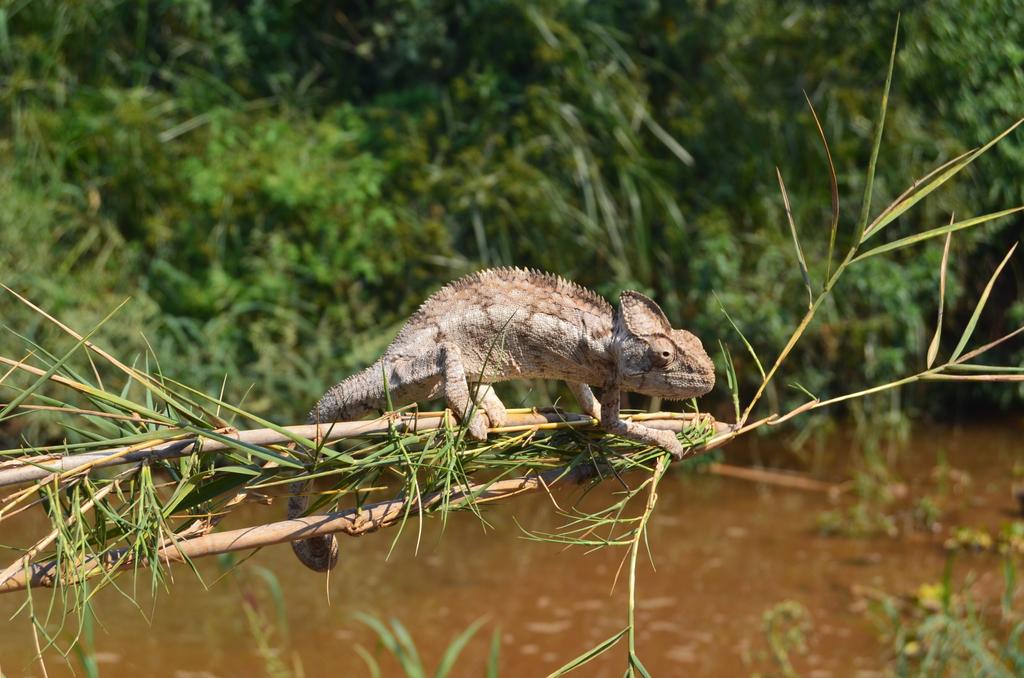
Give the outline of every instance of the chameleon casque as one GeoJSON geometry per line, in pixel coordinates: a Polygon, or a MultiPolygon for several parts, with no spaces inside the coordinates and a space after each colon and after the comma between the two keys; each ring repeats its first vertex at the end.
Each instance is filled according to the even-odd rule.
{"type": "MultiPolygon", "coordinates": [[[[652,429],[619,417],[621,390],[678,401],[707,394],[715,384],[714,366],[698,338],[686,330],[673,329],[658,304],[636,291],[623,291],[617,311],[598,294],[552,274],[516,268],[482,270],[451,282],[429,297],[405,324],[380,358],[373,364],[327,390],[310,414],[311,423],[357,419],[385,408],[389,396],[393,407],[441,397],[473,438],[485,440],[488,427],[502,427],[507,411],[489,384],[505,380],[539,378],[565,380],[584,412],[599,420],[604,431],[665,448],[679,459],[685,451],[673,432],[652,429]],[[599,403],[590,385],[602,389],[599,403]]],[[[331,535],[292,542],[297,557],[312,570],[328,571],[337,560],[337,540],[331,535]]],[[[289,518],[304,514],[308,503],[303,483],[295,483],[289,503],[289,518]]]]}

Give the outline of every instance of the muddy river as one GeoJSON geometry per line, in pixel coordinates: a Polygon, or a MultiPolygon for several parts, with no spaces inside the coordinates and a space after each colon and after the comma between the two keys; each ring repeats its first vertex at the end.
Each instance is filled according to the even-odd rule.
{"type": "MultiPolygon", "coordinates": [[[[215,558],[198,562],[202,582],[187,568],[177,567],[165,588],[151,596],[148,575],[140,576],[133,595],[131,577],[120,578],[122,593],[108,587],[97,595],[93,653],[100,675],[190,677],[260,675],[267,671],[266,653],[275,651],[287,667],[300,666],[306,676],[362,676],[370,673],[353,646],[358,644],[381,657],[371,632],[353,617],[357,611],[399,620],[412,635],[430,673],[452,637],[481,617],[485,624],[467,646],[453,675],[483,675],[492,636],[499,632],[501,675],[530,676],[545,674],[623,628],[625,622],[627,586],[623,578],[613,585],[624,550],[585,551],[525,540],[516,523],[542,531],[556,524],[551,497],[541,493],[491,505],[486,512],[487,527],[471,514],[454,514],[443,529],[439,519],[426,522],[418,555],[414,554],[416,527],[408,528],[389,558],[392,532],[344,540],[341,561],[329,580],[300,568],[287,546],[268,547],[251,558],[238,575],[223,577],[215,558]],[[280,613],[260,569],[265,567],[279,581],[284,608],[280,613]]],[[[795,668],[806,676],[871,676],[885,673],[892,656],[856,591],[866,588],[900,595],[941,578],[946,558],[939,535],[905,527],[903,537],[822,536],[818,528],[821,514],[854,501],[849,495],[838,502],[826,494],[712,475],[670,472],[661,486],[659,506],[649,526],[653,566],[646,560],[639,570],[638,653],[654,675],[736,676],[771,670],[761,621],[765,612],[782,601],[797,601],[809,612],[806,653],[792,655],[795,668]]],[[[1013,518],[1012,470],[1024,463],[1024,421],[994,425],[917,429],[906,442],[880,451],[912,494],[934,491],[936,466],[960,479],[947,498],[940,524],[997,528],[1013,518]]],[[[857,448],[837,437],[797,454],[776,437],[737,443],[726,451],[727,462],[813,469],[812,477],[833,482],[848,480],[857,448]]],[[[0,597],[0,675],[40,675],[32,639],[21,592],[0,597]]],[[[974,572],[981,587],[1000,577],[996,557],[978,553],[956,559],[957,577],[974,572]]],[[[577,672],[586,676],[620,676],[625,666],[624,647],[618,647],[577,672]]],[[[44,654],[49,676],[86,675],[78,658],[49,650],[44,654]]],[[[275,518],[284,508],[251,505],[233,519],[235,526],[275,518]]],[[[25,543],[29,536],[7,526],[0,543],[25,543]]],[[[572,504],[574,492],[562,489],[553,496],[563,506],[572,504]]],[[[45,614],[48,595],[36,594],[36,614],[45,614]]],[[[617,486],[608,482],[596,491],[610,498],[617,486]]],[[[381,659],[386,676],[396,667],[381,659]]],[[[66,646],[70,628],[57,635],[66,646]]]]}

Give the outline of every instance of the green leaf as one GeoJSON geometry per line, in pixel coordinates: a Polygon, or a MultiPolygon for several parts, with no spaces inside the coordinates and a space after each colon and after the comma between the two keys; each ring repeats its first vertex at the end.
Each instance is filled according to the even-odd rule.
{"type": "Polygon", "coordinates": [[[692,167],[695,163],[693,156],[668,132],[653,119],[645,109],[641,114],[643,122],[656,138],[664,144],[684,165],[692,167]]]}
{"type": "Polygon", "coordinates": [[[353,613],[357,620],[370,627],[375,633],[379,642],[390,652],[395,656],[399,656],[399,645],[390,630],[377,618],[368,614],[359,612],[353,613]]]}
{"type": "Polygon", "coordinates": [[[1017,207],[957,222],[902,238],[870,250],[856,257],[853,263],[880,254],[896,250],[925,240],[961,230],[1007,216],[1024,210],[1024,206],[1017,207]]]}
{"type": "Polygon", "coordinates": [[[446,678],[453,668],[458,658],[465,646],[472,637],[484,623],[484,619],[478,619],[457,636],[447,647],[438,667],[435,674],[435,678],[446,678]]]}
{"type": "Polygon", "coordinates": [[[249,453],[266,461],[273,461],[282,466],[295,469],[305,469],[304,465],[290,458],[272,451],[267,448],[243,441],[206,429],[201,429],[189,425],[182,427],[198,436],[212,439],[221,442],[230,448],[249,453]]]}
{"type": "Polygon", "coordinates": [[[652,678],[651,675],[635,652],[631,651],[629,655],[629,668],[636,670],[642,678],[652,678]]]}
{"type": "Polygon", "coordinates": [[[278,578],[275,573],[267,568],[256,565],[251,565],[255,573],[264,580],[274,605],[276,616],[276,625],[282,634],[288,634],[288,621],[286,597],[283,589],[278,578]]]}
{"type": "Polygon", "coordinates": [[[762,364],[752,346],[733,320],[716,294],[713,292],[716,300],[719,304],[720,308],[735,331],[736,331],[748,352],[754,361],[763,382],[766,376],[762,364]]]}
{"type": "MultiPolygon", "coordinates": [[[[177,422],[157,412],[149,410],[141,405],[81,382],[61,380],[57,383],[82,393],[95,403],[108,403],[126,412],[136,413],[145,418],[159,421],[167,425],[172,426],[177,422]]],[[[0,364],[5,364],[14,367],[21,365],[21,363],[0,355],[0,364]]],[[[54,373],[49,378],[55,379],[59,378],[54,373]]]]}
{"type": "Polygon", "coordinates": [[[780,170],[776,167],[777,176],[787,218],[797,255],[801,273],[803,278],[808,295],[808,308],[813,304],[813,293],[808,269],[803,251],[799,241],[798,235],[795,223],[792,216],[792,212],[788,196],[780,170]]]}
{"type": "Polygon", "coordinates": [[[1017,247],[1016,242],[1010,249],[1004,258],[994,272],[981,295],[974,311],[949,361],[954,362],[962,353],[971,337],[990,294],[995,282],[1017,247]]]}
{"type": "Polygon", "coordinates": [[[548,678],[552,678],[557,676],[561,676],[586,664],[612,647],[628,632],[628,626],[599,644],[560,667],[548,675],[548,678]]]}
{"type": "Polygon", "coordinates": [[[731,395],[734,407],[734,421],[739,421],[740,417],[740,410],[738,381],[730,351],[724,343],[719,340],[720,350],[721,350],[727,378],[727,387],[731,395]]]}
{"type": "Polygon", "coordinates": [[[496,628],[492,637],[486,669],[486,678],[499,678],[499,663],[501,640],[501,633],[500,628],[496,628]]]}
{"type": "Polygon", "coordinates": [[[1013,131],[1024,122],[1023,117],[980,148],[969,151],[943,164],[913,184],[875,219],[865,232],[863,240],[869,239],[928,195],[965,168],[1013,131]]]}
{"type": "MultiPolygon", "coordinates": [[[[241,471],[241,467],[232,467],[224,477],[217,477],[204,484],[172,497],[165,505],[163,509],[163,515],[168,518],[175,512],[183,512],[188,511],[206,502],[214,499],[230,491],[245,485],[249,476],[247,474],[233,475],[241,471]]],[[[254,476],[259,474],[253,471],[254,476]]]]}
{"type": "Polygon", "coordinates": [[[985,353],[995,347],[1011,339],[1024,332],[1024,326],[1022,326],[990,342],[971,351],[960,358],[961,364],[985,353]]]}
{"type": "Polygon", "coordinates": [[[378,663],[374,658],[365,648],[360,645],[356,645],[352,647],[356,653],[362,658],[368,669],[371,678],[381,678],[382,675],[380,667],[378,663]]]}
{"type": "Polygon", "coordinates": [[[281,426],[219,399],[183,383],[166,379],[182,389],[211,402],[222,408],[253,422],[283,435],[296,444],[312,449],[318,449],[317,443],[307,438],[298,435],[281,426]]]}
{"type": "Polygon", "coordinates": [[[868,222],[877,163],[884,127],[894,67],[899,31],[900,18],[898,15],[893,38],[889,63],[878,119],[875,128],[873,145],[869,162],[864,194],[858,228],[853,247],[857,247],[862,242],[868,222]]]}
{"type": "MultiPolygon", "coordinates": [[[[193,422],[199,424],[203,423],[200,417],[195,416],[187,407],[178,402],[176,394],[168,391],[151,376],[126,365],[104,350],[89,341],[89,338],[99,327],[93,329],[88,336],[82,336],[29,300],[9,287],[0,283],[0,288],[4,289],[15,297],[21,302],[102,357],[115,367],[130,377],[121,396],[126,397],[133,378],[147,391],[147,403],[148,409],[153,410],[153,403],[151,395],[155,393],[169,405],[180,411],[181,415],[193,422]]],[[[128,297],[110,314],[111,316],[130,301],[128,297]]],[[[102,325],[110,316],[99,323],[102,325]]],[[[76,377],[76,381],[84,381],[76,377]]]]}
{"type": "Polygon", "coordinates": [[[74,346],[44,372],[27,388],[23,390],[0,411],[0,421],[2,421],[44,384],[52,378],[62,367],[81,347],[87,343],[89,338],[96,332],[126,304],[126,299],[105,317],[86,335],[76,342],[74,346]]]}
{"type": "Polygon", "coordinates": [[[408,631],[398,619],[392,618],[390,623],[396,638],[401,648],[401,652],[398,656],[410,677],[417,676],[425,676],[425,672],[413,640],[408,631]]]}
{"type": "MultiPolygon", "coordinates": [[[[938,305],[938,313],[935,332],[928,348],[926,366],[929,370],[934,363],[939,348],[944,311],[944,299],[946,283],[947,264],[952,235],[952,232],[947,234],[940,267],[940,286],[939,284],[940,297],[938,305]]],[[[951,224],[955,218],[951,215],[951,224]]]]}
{"type": "Polygon", "coordinates": [[[840,213],[840,203],[836,172],[825,133],[811,101],[804,91],[804,95],[810,110],[825,151],[830,175],[830,192],[832,212],[825,278],[826,284],[831,275],[831,267],[838,228],[840,213]]]}

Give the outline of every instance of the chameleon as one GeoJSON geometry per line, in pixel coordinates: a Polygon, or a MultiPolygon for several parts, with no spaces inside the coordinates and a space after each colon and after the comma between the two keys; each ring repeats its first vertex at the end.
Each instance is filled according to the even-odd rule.
{"type": "MultiPolygon", "coordinates": [[[[617,311],[597,293],[553,274],[530,269],[506,267],[477,271],[445,285],[422,303],[375,363],[335,385],[322,396],[308,417],[312,424],[355,419],[386,409],[441,397],[472,438],[485,441],[489,427],[502,427],[507,410],[490,385],[504,380],[538,378],[564,380],[584,412],[600,422],[603,431],[668,450],[678,460],[685,450],[674,434],[620,418],[620,398],[623,391],[678,401],[708,394],[715,384],[715,367],[696,335],[673,327],[659,306],[644,294],[629,290],[621,292],[617,311]],[[599,400],[591,386],[601,389],[599,400]]],[[[306,566],[317,571],[332,570],[337,558],[337,541],[332,535],[292,541],[293,551],[306,566]]],[[[288,511],[290,519],[305,514],[308,494],[302,482],[293,483],[288,511]]]]}

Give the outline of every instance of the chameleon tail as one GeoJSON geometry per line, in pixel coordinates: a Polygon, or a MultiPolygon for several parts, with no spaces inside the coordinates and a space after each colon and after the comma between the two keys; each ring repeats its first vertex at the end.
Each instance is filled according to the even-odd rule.
{"type": "MultiPolygon", "coordinates": [[[[328,535],[291,542],[294,553],[305,566],[317,572],[326,572],[332,570],[337,562],[339,548],[337,540],[333,535],[328,535]]],[[[289,485],[288,515],[289,519],[301,516],[307,511],[308,499],[305,493],[310,489],[311,483],[300,481],[289,485]]]]}
{"type": "Polygon", "coordinates": [[[359,419],[383,407],[386,401],[382,362],[378,360],[367,368],[347,378],[329,389],[320,399],[309,415],[309,423],[324,423],[359,419]]]}
{"type": "MultiPolygon", "coordinates": [[[[381,363],[378,361],[366,369],[344,380],[327,391],[321,398],[309,416],[310,423],[325,423],[334,421],[358,419],[382,407],[385,401],[381,363]]],[[[292,542],[291,546],[298,559],[309,568],[318,572],[327,572],[336,566],[339,548],[337,540],[332,534],[292,542]]],[[[288,519],[305,515],[308,507],[308,494],[313,490],[311,481],[299,481],[289,485],[288,519]]]]}

